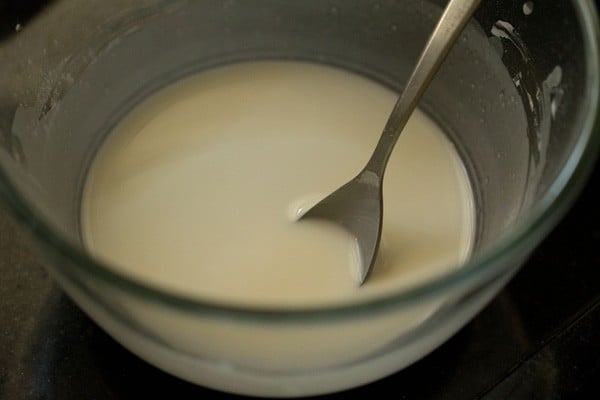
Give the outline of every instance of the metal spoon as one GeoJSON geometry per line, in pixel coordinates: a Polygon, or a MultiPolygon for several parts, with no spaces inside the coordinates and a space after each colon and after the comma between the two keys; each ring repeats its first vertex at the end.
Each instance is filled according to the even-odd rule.
{"type": "Polygon", "coordinates": [[[395,143],[420,99],[450,50],[480,2],[480,0],[450,0],[441,18],[429,39],[405,88],[394,107],[372,156],[362,171],[353,179],[322,200],[302,215],[299,219],[315,218],[327,220],[340,225],[355,237],[358,249],[359,261],[358,281],[362,285],[372,269],[377,253],[381,236],[383,208],[382,187],[385,169],[395,143]]]}

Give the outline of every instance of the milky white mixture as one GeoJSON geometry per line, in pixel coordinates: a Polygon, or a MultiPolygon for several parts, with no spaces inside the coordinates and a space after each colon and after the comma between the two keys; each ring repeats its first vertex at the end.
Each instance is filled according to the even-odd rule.
{"type": "Polygon", "coordinates": [[[299,207],[325,196],[358,173],[369,157],[398,95],[384,87],[360,76],[331,67],[295,62],[257,62],[228,66],[205,72],[171,85],[150,98],[129,114],[108,139],[92,165],[84,193],[82,220],[85,242],[91,251],[121,272],[160,287],[202,299],[246,305],[308,305],[352,301],[404,288],[450,271],[464,261],[470,251],[474,224],[473,198],[467,176],[455,149],[437,125],[417,109],[400,138],[388,166],[384,186],[384,222],[381,251],[378,264],[366,284],[359,288],[353,278],[353,241],[344,231],[319,221],[293,222],[292,214],[299,207]]]}

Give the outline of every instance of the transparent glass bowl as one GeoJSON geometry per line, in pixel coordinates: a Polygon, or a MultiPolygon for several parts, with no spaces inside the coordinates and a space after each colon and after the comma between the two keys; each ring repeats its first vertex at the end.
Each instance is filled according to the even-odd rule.
{"type": "Polygon", "coordinates": [[[401,292],[363,302],[303,309],[235,307],[178,296],[126,277],[88,254],[81,240],[79,217],[81,193],[87,170],[98,147],[114,125],[142,99],[172,81],[210,67],[238,61],[264,59],[296,59],[336,65],[365,75],[400,91],[445,2],[408,0],[394,2],[244,1],[57,0],[0,40],[0,198],[40,252],[56,282],[107,332],[145,360],[181,378],[216,389],[252,395],[295,396],[325,393],[361,385],[392,373],[425,356],[469,321],[505,284],[573,202],[594,163],[600,135],[594,131],[597,121],[599,56],[597,15],[592,1],[483,2],[423,100],[421,107],[445,129],[462,157],[475,192],[477,228],[473,254],[467,263],[441,278],[401,292]]]}

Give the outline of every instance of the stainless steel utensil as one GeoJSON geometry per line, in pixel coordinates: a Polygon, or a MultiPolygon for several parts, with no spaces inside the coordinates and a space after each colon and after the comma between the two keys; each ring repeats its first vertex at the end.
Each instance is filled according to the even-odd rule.
{"type": "Polygon", "coordinates": [[[355,237],[359,256],[359,284],[363,284],[373,267],[378,251],[382,227],[383,211],[382,188],[385,169],[395,144],[414,109],[440,67],[447,54],[479,4],[481,0],[450,0],[435,29],[429,39],[405,88],[394,107],[373,153],[363,170],[354,178],[326,197],[302,215],[299,219],[315,218],[327,220],[340,225],[355,237]]]}

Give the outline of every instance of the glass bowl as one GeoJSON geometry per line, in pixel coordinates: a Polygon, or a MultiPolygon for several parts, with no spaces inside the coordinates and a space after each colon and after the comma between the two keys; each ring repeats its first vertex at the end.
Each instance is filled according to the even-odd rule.
{"type": "Polygon", "coordinates": [[[92,157],[113,126],[144,98],[173,81],[211,67],[241,61],[270,59],[301,60],[333,65],[362,74],[399,92],[446,2],[430,0],[325,2],[318,0],[295,2],[271,0],[252,1],[112,0],[56,0],[34,17],[3,36],[0,42],[0,199],[30,238],[32,249],[39,251],[53,277],[73,300],[113,337],[149,363],[186,380],[220,390],[251,395],[290,397],[326,393],[358,386],[396,372],[435,349],[471,319],[504,286],[572,204],[592,168],[600,139],[596,129],[598,98],[598,22],[592,1],[515,2],[506,0],[482,3],[420,105],[447,132],[463,160],[475,194],[477,224],[473,253],[467,262],[441,277],[398,292],[362,301],[318,307],[272,307],[232,306],[176,294],[132,279],[90,255],[83,244],[80,229],[81,192],[92,157]]]}

